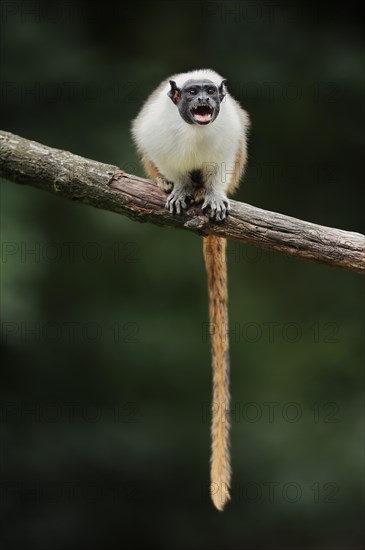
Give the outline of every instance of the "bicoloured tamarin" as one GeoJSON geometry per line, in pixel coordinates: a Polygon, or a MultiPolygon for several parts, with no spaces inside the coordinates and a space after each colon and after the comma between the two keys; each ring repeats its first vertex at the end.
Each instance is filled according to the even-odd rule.
{"type": "MultiPolygon", "coordinates": [[[[182,215],[192,204],[199,206],[212,222],[221,222],[229,214],[229,201],[227,197],[237,189],[245,168],[247,157],[247,134],[249,126],[249,118],[246,112],[228,92],[225,79],[212,70],[196,70],[174,75],[162,82],[149,97],[132,124],[132,134],[147,173],[161,189],[168,193],[166,208],[173,214],[182,215]]],[[[211,492],[213,503],[221,511],[229,498],[231,477],[229,432],[230,426],[229,416],[230,402],[229,376],[228,307],[226,253],[226,239],[208,234],[203,239],[203,249],[208,281],[209,306],[213,377],[212,413],[211,492]]]]}

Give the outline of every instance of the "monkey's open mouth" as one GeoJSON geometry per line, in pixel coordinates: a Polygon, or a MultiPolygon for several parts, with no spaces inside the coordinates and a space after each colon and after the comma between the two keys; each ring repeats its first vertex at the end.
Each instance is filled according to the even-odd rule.
{"type": "Polygon", "coordinates": [[[212,118],[213,112],[213,108],[209,106],[196,106],[198,107],[193,107],[191,111],[193,118],[197,123],[202,124],[206,124],[210,122],[212,118]]]}

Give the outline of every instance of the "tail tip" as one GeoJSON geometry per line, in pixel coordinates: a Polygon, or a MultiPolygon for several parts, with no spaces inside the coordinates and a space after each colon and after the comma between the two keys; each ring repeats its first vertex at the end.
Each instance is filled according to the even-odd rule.
{"type": "Polygon", "coordinates": [[[223,511],[225,506],[230,499],[229,488],[225,483],[220,484],[212,484],[211,491],[211,498],[213,503],[215,507],[218,511],[223,511]]]}

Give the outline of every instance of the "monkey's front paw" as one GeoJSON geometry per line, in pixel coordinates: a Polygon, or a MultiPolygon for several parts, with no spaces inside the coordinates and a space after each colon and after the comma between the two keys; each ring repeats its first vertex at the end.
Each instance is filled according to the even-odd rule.
{"type": "Polygon", "coordinates": [[[170,181],[165,179],[166,178],[162,178],[158,177],[160,178],[156,178],[155,182],[159,188],[167,193],[171,193],[172,190],[174,185],[173,182],[170,181]]]}
{"type": "Polygon", "coordinates": [[[210,219],[216,221],[220,221],[224,220],[227,216],[230,209],[229,201],[227,197],[223,194],[213,194],[209,193],[211,194],[207,194],[202,207],[203,212],[208,211],[207,213],[210,219]]]}
{"type": "Polygon", "coordinates": [[[186,192],[182,191],[177,191],[173,190],[169,196],[166,203],[166,207],[170,213],[174,214],[175,213],[180,214],[189,207],[190,197],[186,192]]]}

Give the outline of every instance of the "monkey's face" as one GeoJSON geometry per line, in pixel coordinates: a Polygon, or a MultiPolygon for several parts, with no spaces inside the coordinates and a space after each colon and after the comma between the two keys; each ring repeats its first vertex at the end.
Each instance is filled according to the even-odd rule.
{"type": "Polygon", "coordinates": [[[219,87],[213,82],[209,80],[195,80],[191,79],[184,83],[183,88],[178,88],[175,81],[170,81],[171,90],[167,94],[178,108],[180,114],[184,121],[190,124],[206,125],[212,123],[218,116],[220,109],[220,104],[226,94],[225,87],[226,80],[223,80],[219,87]]]}

